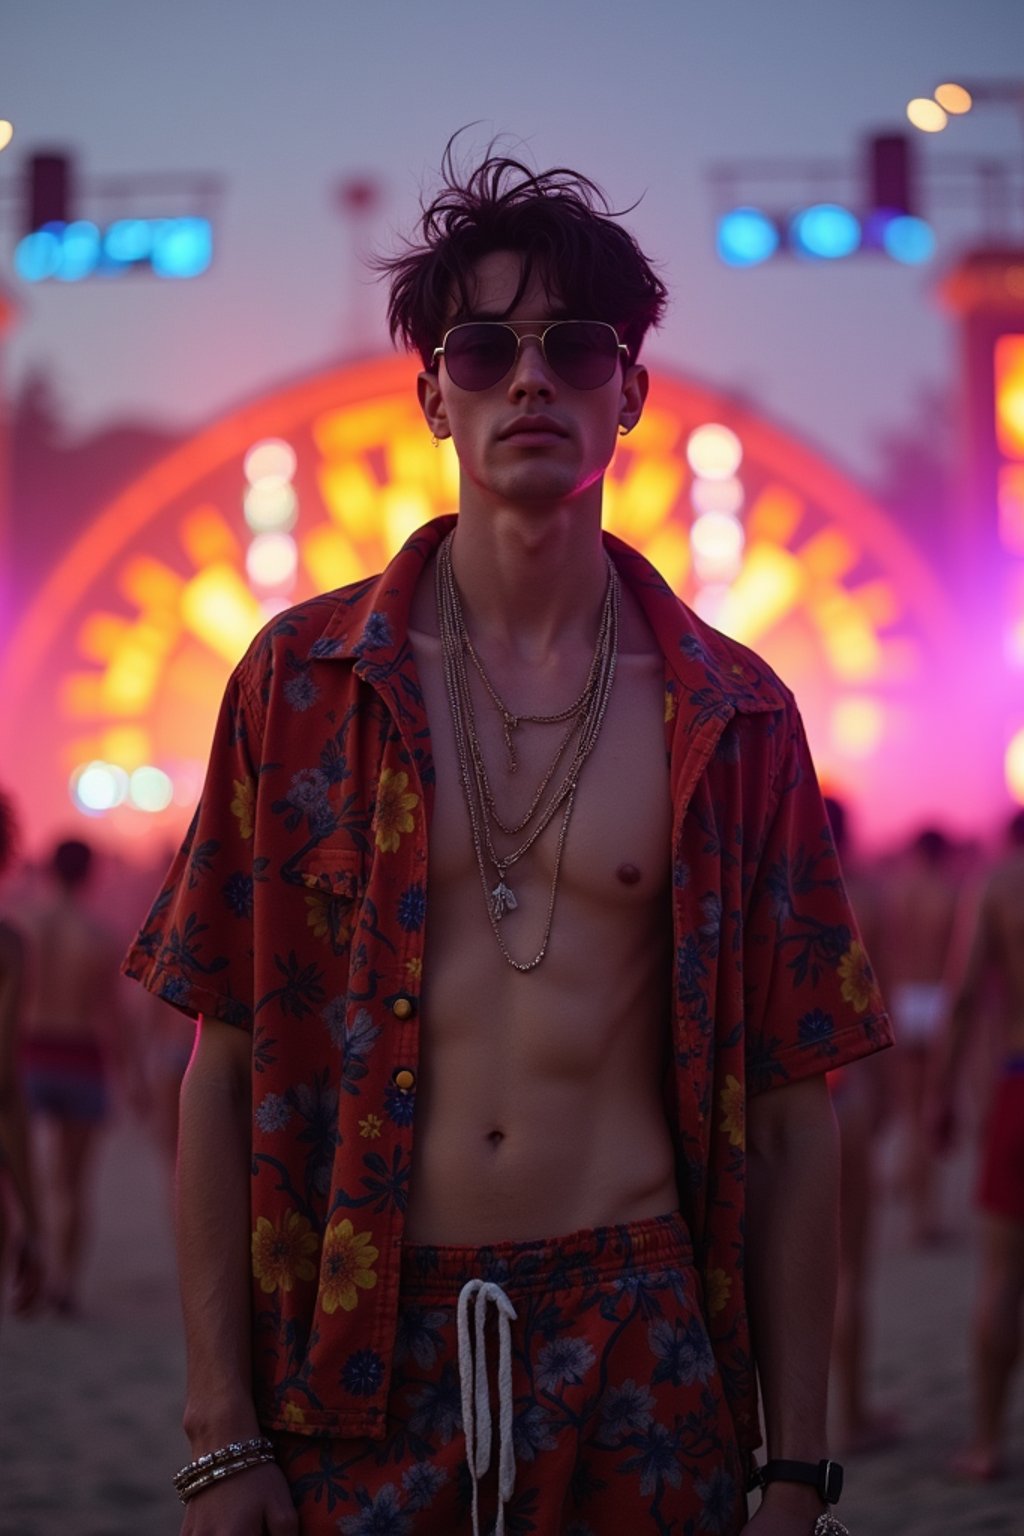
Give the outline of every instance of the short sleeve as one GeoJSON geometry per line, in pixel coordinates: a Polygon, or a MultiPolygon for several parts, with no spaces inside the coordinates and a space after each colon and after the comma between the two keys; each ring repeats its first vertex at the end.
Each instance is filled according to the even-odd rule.
{"type": "Polygon", "coordinates": [[[747,1081],[752,1093],[831,1070],[892,1044],[891,1029],[842,877],[832,834],[799,713],[791,702],[787,712],[764,836],[755,848],[751,867],[745,871],[749,893],[745,931],[744,986],[747,1081]]]}
{"type": "Polygon", "coordinates": [[[122,964],[122,971],[155,995],[192,1016],[207,1014],[243,1028],[253,1027],[253,896],[261,862],[254,856],[258,747],[261,731],[261,712],[251,699],[243,661],[230,680],[220,708],[203,790],[193,821],[146,921],[122,964]]]}

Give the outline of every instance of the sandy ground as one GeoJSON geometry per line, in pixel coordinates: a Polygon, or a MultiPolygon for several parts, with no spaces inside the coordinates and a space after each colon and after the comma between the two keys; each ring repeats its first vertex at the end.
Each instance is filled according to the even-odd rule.
{"type": "MultiPolygon", "coordinates": [[[[178,1423],[183,1387],[183,1360],[168,1222],[165,1172],[141,1129],[128,1123],[112,1130],[102,1155],[96,1234],[85,1287],[83,1321],[5,1319],[0,1330],[0,1536],[176,1536],[181,1512],[169,1476],[189,1454],[178,1423]]],[[[948,1460],[964,1429],[968,1398],[965,1335],[974,1276],[968,1217],[962,1218],[955,1242],[923,1253],[907,1246],[898,1209],[889,1209],[884,1222],[876,1286],[879,1303],[874,1353],[878,1397],[905,1415],[908,1433],[900,1448],[847,1462],[847,1490],[839,1510],[854,1536],[1024,1536],[1024,1369],[1016,1392],[1011,1441],[1012,1474],[1000,1484],[979,1489],[959,1486],[948,1479],[948,1460]]],[[[965,1157],[950,1172],[951,1208],[961,1208],[970,1172],[965,1157]]]]}

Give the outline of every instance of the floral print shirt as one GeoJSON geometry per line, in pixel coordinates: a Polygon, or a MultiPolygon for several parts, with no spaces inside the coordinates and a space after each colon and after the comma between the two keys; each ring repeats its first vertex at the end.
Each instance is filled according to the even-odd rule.
{"type": "MultiPolygon", "coordinates": [[[[258,636],[228,682],[205,785],[192,826],[124,966],[126,973],[183,1010],[224,1020],[252,1035],[251,1259],[254,1391],[264,1427],[335,1436],[382,1435],[395,1340],[401,1244],[413,1159],[433,765],[428,720],[407,631],[412,591],[453,519],[441,518],[415,533],[382,574],[304,603],[275,618],[258,636]]],[[[699,621],[638,553],[608,534],[607,549],[642,607],[665,657],[665,738],[672,797],[672,1057],[665,1107],[678,1149],[679,1192],[702,1272],[712,1342],[742,1446],[760,1440],[744,1278],[745,1109],[749,1096],[850,1062],[890,1043],[889,1027],[843,886],[832,839],[794,699],[762,660],[699,621]]]]}

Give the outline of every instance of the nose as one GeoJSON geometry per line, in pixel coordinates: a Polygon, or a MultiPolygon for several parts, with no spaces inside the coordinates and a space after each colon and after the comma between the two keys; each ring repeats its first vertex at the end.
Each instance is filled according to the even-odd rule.
{"type": "Polygon", "coordinates": [[[528,397],[552,398],[555,392],[555,381],[544,356],[540,337],[535,335],[525,335],[520,337],[517,359],[509,377],[508,393],[511,400],[516,401],[528,397]]]}

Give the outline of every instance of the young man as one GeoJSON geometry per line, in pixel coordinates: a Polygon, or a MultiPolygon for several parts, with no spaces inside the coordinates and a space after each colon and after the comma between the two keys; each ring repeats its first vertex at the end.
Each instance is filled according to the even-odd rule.
{"type": "Polygon", "coordinates": [[[462,183],[447,158],[444,189],[423,215],[422,241],[390,264],[392,332],[420,352],[419,400],[430,432],[453,439],[460,463],[459,513],[417,532],[382,575],[299,606],[264,630],[230,682],[197,821],[127,964],[130,975],[203,1019],[182,1099],[179,1228],[190,1371],[185,1426],[198,1459],[180,1476],[189,1535],[456,1536],[474,1530],[560,1536],[616,1536],[623,1530],[807,1536],[822,1513],[826,1371],[835,1282],[837,1147],[823,1071],[887,1044],[888,1033],[842,886],[793,699],[760,661],[699,623],[638,554],[601,534],[602,481],[617,440],[640,420],[649,381],[637,352],[666,295],[644,256],[585,178],[490,157],[462,183]],[[775,1476],[748,1528],[745,1487],[758,1432],[752,1331],[775,1476]]]}

